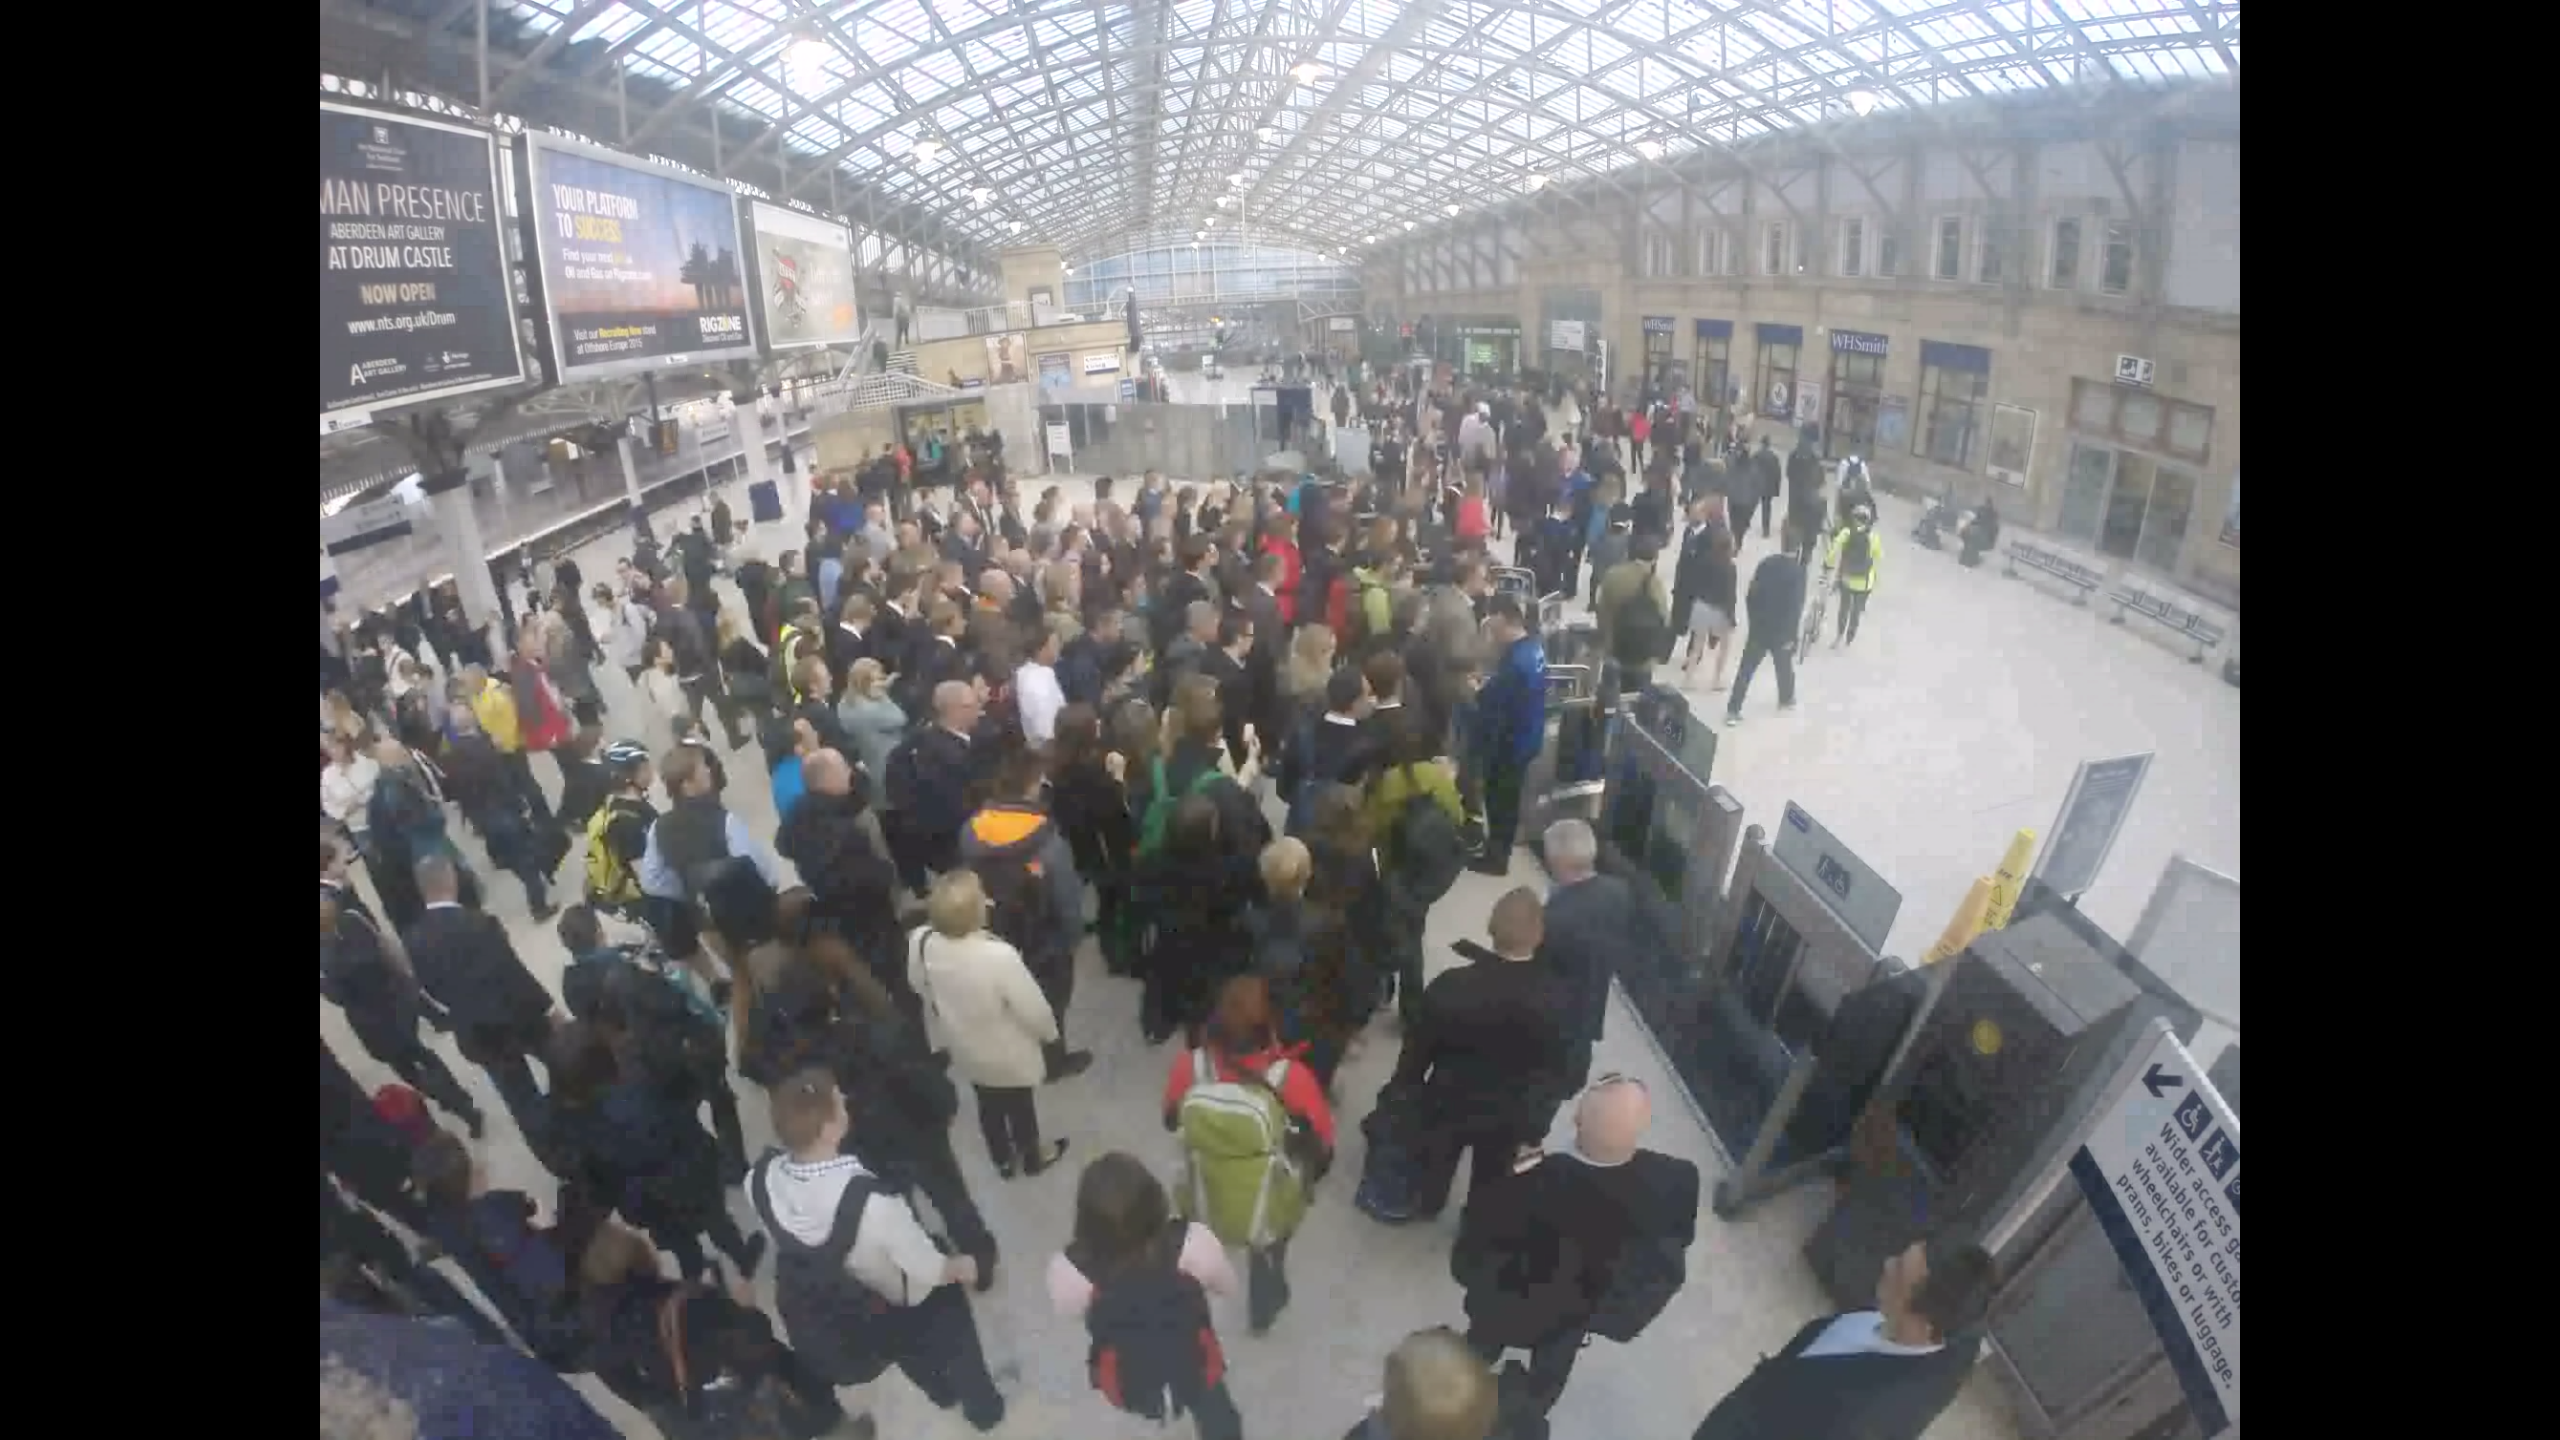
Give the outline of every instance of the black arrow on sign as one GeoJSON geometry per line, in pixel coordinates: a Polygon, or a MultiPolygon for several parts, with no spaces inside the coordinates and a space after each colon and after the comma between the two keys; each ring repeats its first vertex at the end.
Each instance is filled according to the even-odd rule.
{"type": "Polygon", "coordinates": [[[2160,1064],[2156,1062],[2151,1065],[2141,1081],[2154,1099],[2161,1098],[2165,1090],[2182,1087],[2184,1082],[2181,1077],[2163,1071],[2160,1064]]]}

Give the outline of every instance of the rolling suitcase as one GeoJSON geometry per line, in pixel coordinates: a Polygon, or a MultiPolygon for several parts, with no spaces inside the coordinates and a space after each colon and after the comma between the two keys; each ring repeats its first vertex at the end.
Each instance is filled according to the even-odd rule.
{"type": "Polygon", "coordinates": [[[772,481],[759,481],[748,486],[752,518],[759,523],[778,521],[784,518],[777,483],[772,481]]]}

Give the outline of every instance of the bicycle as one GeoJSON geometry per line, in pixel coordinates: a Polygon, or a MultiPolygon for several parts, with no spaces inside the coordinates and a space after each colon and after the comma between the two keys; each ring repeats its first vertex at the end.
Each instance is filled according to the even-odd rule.
{"type": "Polygon", "coordinates": [[[1796,660],[1799,665],[1813,653],[1820,640],[1827,609],[1827,600],[1835,585],[1832,567],[1826,562],[1808,600],[1796,660]]]}

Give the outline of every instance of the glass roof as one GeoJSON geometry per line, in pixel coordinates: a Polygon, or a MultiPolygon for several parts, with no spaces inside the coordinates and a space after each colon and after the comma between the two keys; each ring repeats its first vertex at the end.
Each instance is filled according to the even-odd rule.
{"type": "Polygon", "coordinates": [[[1037,241],[1095,254],[1132,237],[1241,227],[1331,249],[1400,222],[1505,202],[1542,185],[1724,147],[1819,120],[2070,85],[2137,88],[2239,73],[2239,3],[2213,0],[1494,0],[659,0],[653,4],[523,0],[504,8],[532,36],[575,27],[551,55],[607,53],[679,98],[648,118],[632,108],[633,144],[673,127],[707,126],[706,108],[755,119],[749,151],[781,144],[788,197],[825,203],[829,170],[931,211],[984,242],[1037,241]]]}

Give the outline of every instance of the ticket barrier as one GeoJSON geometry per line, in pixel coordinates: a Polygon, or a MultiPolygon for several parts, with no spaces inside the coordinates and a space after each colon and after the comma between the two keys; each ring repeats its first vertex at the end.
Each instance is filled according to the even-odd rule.
{"type": "MultiPolygon", "coordinates": [[[[2107,1102],[2106,1084],[2159,1018],[2191,1040],[2201,1017],[2084,916],[2034,881],[2009,924],[1932,969],[1922,1007],[1884,1081],[1859,1117],[1833,1209],[1806,1244],[1806,1256],[1832,1298],[1846,1306],[1870,1305],[1882,1261],[1922,1236],[1951,1233],[1986,1236],[2008,1275],[1987,1330],[1996,1352],[2008,1343],[2019,1388],[2047,1415],[2088,1413],[2084,1401],[2157,1344],[2134,1296],[2120,1289],[2120,1270],[2096,1263],[2087,1238],[2071,1240],[2066,1223],[2078,1197],[2070,1187],[2039,1193],[2036,1184],[2094,1109],[2107,1102]],[[2029,1272],[2018,1267],[2059,1235],[2070,1249],[2029,1272]]],[[[2067,1431],[2078,1440],[2129,1440],[2136,1428],[2067,1431]]]]}
{"type": "Polygon", "coordinates": [[[1833,1172],[1846,1152],[1856,1119],[1920,1008],[1926,980],[1900,959],[1880,954],[1770,844],[1755,825],[1746,836],[1676,1057],[1713,1138],[1732,1162],[1711,1198],[1717,1214],[1729,1218],[1772,1195],[1833,1172]]]}

